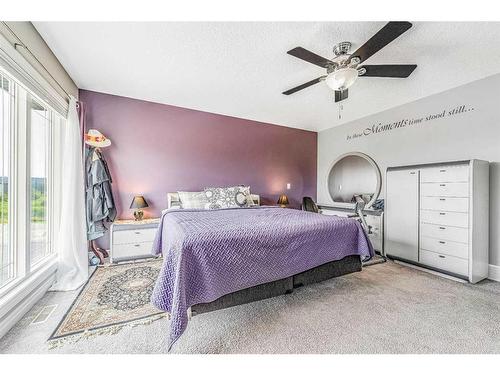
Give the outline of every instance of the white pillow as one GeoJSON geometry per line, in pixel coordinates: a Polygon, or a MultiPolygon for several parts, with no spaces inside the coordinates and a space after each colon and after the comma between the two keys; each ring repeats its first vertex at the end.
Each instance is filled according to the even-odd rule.
{"type": "Polygon", "coordinates": [[[182,209],[206,209],[208,202],[207,198],[204,192],[188,192],[178,191],[180,201],[182,209]]]}

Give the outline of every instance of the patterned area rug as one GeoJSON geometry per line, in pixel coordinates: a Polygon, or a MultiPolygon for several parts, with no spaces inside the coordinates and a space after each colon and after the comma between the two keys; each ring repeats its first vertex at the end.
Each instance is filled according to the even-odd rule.
{"type": "Polygon", "coordinates": [[[166,316],[167,314],[155,308],[150,302],[151,294],[162,263],[161,259],[137,263],[99,267],[94,272],[59,325],[49,339],[50,346],[55,346],[71,340],[78,340],[84,336],[87,336],[118,332],[125,325],[145,324],[166,316]]]}

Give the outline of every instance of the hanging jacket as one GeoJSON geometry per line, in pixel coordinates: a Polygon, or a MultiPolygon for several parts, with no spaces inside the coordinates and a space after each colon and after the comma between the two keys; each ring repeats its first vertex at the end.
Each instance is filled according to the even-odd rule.
{"type": "Polygon", "coordinates": [[[107,164],[100,150],[96,148],[87,146],[85,158],[86,174],[86,202],[87,224],[87,236],[88,240],[93,240],[103,236],[107,229],[104,223],[109,223],[114,221],[116,217],[116,208],[114,202],[111,186],[112,181],[107,164]]]}

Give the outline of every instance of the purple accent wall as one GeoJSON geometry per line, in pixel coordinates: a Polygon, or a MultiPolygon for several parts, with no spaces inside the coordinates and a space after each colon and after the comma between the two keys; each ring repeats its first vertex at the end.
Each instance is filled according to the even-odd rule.
{"type": "Polygon", "coordinates": [[[250,185],[252,193],[261,194],[262,204],[275,204],[280,193],[285,192],[288,196],[292,207],[298,207],[303,196],[316,197],[317,149],[317,133],[248,120],[133,99],[84,90],[80,90],[79,98],[87,107],[86,127],[97,129],[112,141],[112,145],[103,150],[113,178],[113,190],[119,218],[132,218],[132,210],[128,210],[134,194],[143,194],[150,206],[145,212],[145,217],[156,217],[166,206],[166,193],[176,191],[198,191],[208,186],[229,186],[241,184],[250,185]],[[291,183],[291,189],[286,191],[286,183],[291,183]]]}

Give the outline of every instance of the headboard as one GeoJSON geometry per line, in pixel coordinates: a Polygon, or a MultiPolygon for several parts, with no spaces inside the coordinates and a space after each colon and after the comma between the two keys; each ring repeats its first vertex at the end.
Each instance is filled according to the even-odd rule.
{"type": "MultiPolygon", "coordinates": [[[[180,208],[181,206],[179,195],[177,192],[169,192],[171,193],[167,193],[167,208],[173,208],[175,207],[180,208]]],[[[251,194],[252,199],[256,205],[260,205],[260,196],[256,194],[251,194]]]]}

